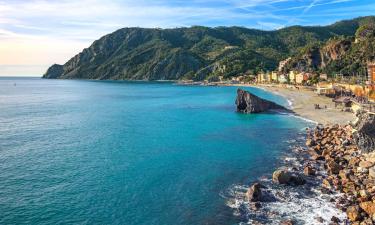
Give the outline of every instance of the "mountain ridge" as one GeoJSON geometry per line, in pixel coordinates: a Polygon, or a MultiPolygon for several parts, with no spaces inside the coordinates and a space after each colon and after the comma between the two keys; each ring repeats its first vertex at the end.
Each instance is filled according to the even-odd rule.
{"type": "MultiPolygon", "coordinates": [[[[262,71],[276,69],[280,61],[290,57],[294,58],[300,56],[302,51],[310,46],[319,46],[333,38],[354,36],[359,28],[365,24],[375,24],[375,16],[361,17],[351,20],[340,21],[327,26],[293,26],[271,31],[266,31],[235,26],[229,27],[214,27],[194,26],[190,27],[161,29],[157,28],[123,28],[106,35],[95,41],[87,48],[67,61],[64,65],[53,64],[42,77],[44,78],[72,79],[127,80],[167,80],[190,79],[196,80],[215,79],[219,76],[230,77],[245,73],[256,73],[262,71]]],[[[288,65],[291,69],[296,66],[288,65]]]]}

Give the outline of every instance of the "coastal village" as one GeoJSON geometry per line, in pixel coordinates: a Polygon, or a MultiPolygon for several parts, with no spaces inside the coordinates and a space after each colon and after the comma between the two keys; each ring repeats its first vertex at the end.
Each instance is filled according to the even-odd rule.
{"type": "MultiPolygon", "coordinates": [[[[309,72],[290,70],[292,71],[285,72],[284,67],[288,60],[288,59],[280,62],[277,71],[261,72],[255,75],[251,74],[242,75],[226,79],[222,76],[218,76],[218,80],[206,80],[202,82],[185,81],[181,82],[182,84],[197,85],[220,86],[247,86],[276,87],[293,90],[307,90],[314,91],[317,95],[331,98],[337,107],[341,107],[343,110],[350,111],[354,113],[359,109],[363,109],[368,111],[375,112],[375,62],[368,62],[366,70],[368,74],[362,75],[344,76],[340,74],[335,74],[330,76],[324,73],[309,72]]],[[[317,104],[313,106],[317,109],[324,107],[324,105],[317,104]]]]}

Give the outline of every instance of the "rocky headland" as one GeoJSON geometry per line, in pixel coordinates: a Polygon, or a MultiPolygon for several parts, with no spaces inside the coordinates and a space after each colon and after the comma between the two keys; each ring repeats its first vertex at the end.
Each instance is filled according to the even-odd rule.
{"type": "Polygon", "coordinates": [[[241,89],[237,89],[237,97],[235,102],[236,104],[237,112],[248,113],[257,113],[264,112],[270,110],[285,110],[285,111],[289,110],[282,106],[270,101],[261,98],[247,91],[241,89]]]}

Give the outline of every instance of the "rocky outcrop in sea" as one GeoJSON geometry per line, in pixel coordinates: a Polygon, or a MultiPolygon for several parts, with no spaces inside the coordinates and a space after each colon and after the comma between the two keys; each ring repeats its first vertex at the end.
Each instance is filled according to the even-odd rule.
{"type": "Polygon", "coordinates": [[[237,112],[248,113],[257,113],[264,112],[270,110],[287,110],[286,108],[273,102],[263,99],[247,91],[241,89],[237,89],[237,97],[235,102],[237,107],[237,112]]]}

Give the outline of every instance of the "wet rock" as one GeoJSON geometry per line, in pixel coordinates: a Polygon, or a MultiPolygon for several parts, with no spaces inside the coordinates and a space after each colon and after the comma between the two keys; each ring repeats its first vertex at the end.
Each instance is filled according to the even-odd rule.
{"type": "Polygon", "coordinates": [[[290,181],[292,177],[290,173],[290,172],[283,170],[276,170],[273,174],[272,179],[275,183],[282,184],[288,184],[290,181]]]}
{"type": "Polygon", "coordinates": [[[257,202],[251,202],[250,204],[250,208],[254,211],[258,211],[261,207],[261,203],[257,202]]]}
{"type": "Polygon", "coordinates": [[[255,183],[250,187],[246,193],[247,200],[250,202],[257,202],[262,201],[262,195],[261,184],[257,183],[255,183]]]}
{"type": "Polygon", "coordinates": [[[324,223],[325,220],[321,217],[316,217],[315,220],[316,218],[317,222],[322,223],[324,223]]]}
{"type": "Polygon", "coordinates": [[[332,189],[333,185],[331,180],[327,178],[323,180],[322,185],[324,189],[328,189],[328,190],[332,189]]]}
{"type": "Polygon", "coordinates": [[[299,175],[292,175],[290,179],[289,183],[295,185],[303,185],[307,182],[306,181],[303,176],[299,175]]]}
{"type": "Polygon", "coordinates": [[[331,219],[332,222],[336,223],[340,223],[341,222],[340,219],[334,216],[332,216],[331,219]]]}
{"type": "Polygon", "coordinates": [[[310,166],[306,166],[304,169],[304,174],[307,176],[311,176],[315,175],[315,170],[310,166]]]}
{"type": "Polygon", "coordinates": [[[314,145],[315,145],[315,141],[314,140],[310,138],[311,139],[307,139],[306,144],[306,146],[310,147],[314,145]]]}
{"type": "Polygon", "coordinates": [[[281,225],[294,225],[295,224],[293,220],[285,220],[281,222],[281,225]]]}
{"type": "Polygon", "coordinates": [[[237,96],[236,100],[237,112],[248,113],[257,113],[266,111],[274,109],[280,110],[284,110],[289,111],[289,110],[282,106],[270,101],[261,98],[248,92],[241,89],[237,89],[237,96]]]}

